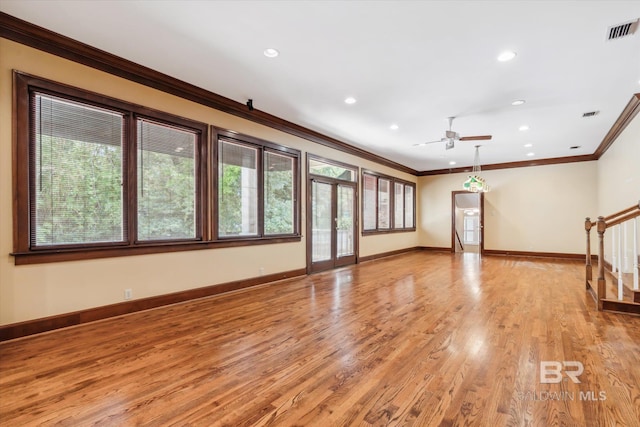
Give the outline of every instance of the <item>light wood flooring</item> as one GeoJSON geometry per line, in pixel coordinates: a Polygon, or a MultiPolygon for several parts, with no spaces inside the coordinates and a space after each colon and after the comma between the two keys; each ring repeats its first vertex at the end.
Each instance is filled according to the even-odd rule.
{"type": "Polygon", "coordinates": [[[332,271],[56,331],[0,344],[0,426],[62,425],[67,426],[189,425],[194,426],[381,426],[385,425],[446,426],[640,426],[640,319],[634,316],[597,312],[584,286],[584,266],[579,262],[454,254],[415,252],[332,271]],[[540,361],[578,361],[585,366],[577,384],[566,376],[558,385],[540,382],[540,361]]]}

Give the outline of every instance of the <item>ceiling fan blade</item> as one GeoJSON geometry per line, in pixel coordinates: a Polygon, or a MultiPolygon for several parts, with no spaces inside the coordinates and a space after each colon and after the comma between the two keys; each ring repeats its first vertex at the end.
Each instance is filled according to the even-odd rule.
{"type": "Polygon", "coordinates": [[[458,139],[461,141],[473,141],[486,140],[490,140],[492,139],[492,135],[483,135],[479,136],[472,136],[462,137],[458,139]]]}
{"type": "Polygon", "coordinates": [[[442,142],[447,140],[446,138],[442,138],[439,140],[426,142],[414,144],[414,146],[422,146],[435,143],[442,142]]]}

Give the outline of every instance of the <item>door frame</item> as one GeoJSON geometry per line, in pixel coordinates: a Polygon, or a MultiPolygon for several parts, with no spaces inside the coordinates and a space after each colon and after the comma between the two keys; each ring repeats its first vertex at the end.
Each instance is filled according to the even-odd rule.
{"type": "MultiPolygon", "coordinates": [[[[455,254],[456,234],[456,201],[455,199],[457,194],[468,194],[471,192],[464,190],[451,191],[451,246],[450,251],[455,254]]],[[[485,232],[484,223],[485,225],[484,216],[484,191],[479,193],[474,193],[479,195],[479,212],[480,242],[479,252],[481,256],[484,254],[484,240],[485,232]]]]}
{"type": "Polygon", "coordinates": [[[306,179],[306,207],[305,216],[306,238],[306,273],[310,274],[335,268],[358,263],[359,253],[359,167],[307,153],[305,173],[306,179]],[[342,257],[340,262],[336,255],[336,251],[337,247],[336,242],[335,223],[332,227],[332,256],[331,260],[321,261],[314,266],[312,260],[312,185],[314,180],[318,182],[332,185],[332,200],[336,201],[332,206],[332,224],[337,215],[337,186],[341,185],[353,187],[354,193],[354,205],[353,242],[354,252],[353,256],[346,257],[342,257]],[[349,181],[310,173],[309,164],[311,159],[332,165],[346,168],[354,171],[355,177],[355,181],[349,181]]]}

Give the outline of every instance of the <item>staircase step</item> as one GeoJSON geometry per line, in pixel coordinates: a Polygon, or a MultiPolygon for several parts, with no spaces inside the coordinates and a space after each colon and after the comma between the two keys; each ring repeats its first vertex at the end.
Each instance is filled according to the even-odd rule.
{"type": "Polygon", "coordinates": [[[622,301],[611,299],[602,299],[603,306],[603,310],[608,311],[630,314],[636,315],[640,315],[640,303],[626,301],[622,301]]]}
{"type": "MultiPolygon", "coordinates": [[[[632,288],[633,279],[633,275],[629,273],[623,273],[623,297],[624,301],[640,303],[640,291],[634,291],[632,288]]],[[[605,270],[605,275],[607,279],[607,296],[611,299],[617,297],[618,293],[618,277],[617,273],[613,273],[609,270],[605,270]]]]}

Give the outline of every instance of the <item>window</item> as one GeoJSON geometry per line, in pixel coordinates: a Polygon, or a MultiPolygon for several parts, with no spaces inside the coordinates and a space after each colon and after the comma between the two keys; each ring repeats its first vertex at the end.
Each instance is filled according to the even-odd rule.
{"type": "Polygon", "coordinates": [[[16,150],[18,159],[17,212],[28,212],[27,216],[16,215],[18,238],[15,244],[17,252],[134,247],[146,243],[202,240],[200,207],[202,202],[197,196],[201,184],[200,151],[206,141],[207,126],[202,124],[32,77],[16,73],[16,89],[19,95],[19,105],[28,105],[27,111],[17,109],[18,120],[23,120],[28,127],[18,134],[16,150]]]}
{"type": "Polygon", "coordinates": [[[362,198],[363,220],[363,233],[369,233],[399,231],[415,231],[414,217],[415,213],[415,184],[369,171],[363,171],[363,194],[362,198]]]}
{"type": "Polygon", "coordinates": [[[310,174],[333,178],[345,181],[356,182],[357,168],[350,167],[347,165],[342,166],[332,162],[333,161],[317,158],[310,158],[308,168],[310,174]]]}
{"type": "MultiPolygon", "coordinates": [[[[464,241],[465,244],[479,244],[479,218],[476,213],[475,216],[472,212],[470,216],[464,216],[464,229],[463,231],[464,241]]],[[[464,215],[468,215],[466,211],[464,215]]]]}
{"type": "Polygon", "coordinates": [[[264,141],[226,131],[218,130],[218,199],[217,210],[218,238],[223,239],[243,239],[298,235],[297,213],[299,208],[298,199],[298,188],[299,152],[264,141]]]}
{"type": "Polygon", "coordinates": [[[296,197],[295,192],[295,176],[294,172],[295,160],[293,157],[269,151],[265,151],[264,156],[264,191],[265,235],[291,234],[295,233],[295,218],[294,214],[296,197]]]}
{"type": "Polygon", "coordinates": [[[31,99],[33,132],[31,168],[32,185],[31,198],[31,228],[30,245],[35,248],[41,247],[108,242],[122,242],[125,235],[123,201],[123,155],[125,120],[123,113],[83,104],[41,92],[33,92],[31,99]]]}
{"type": "Polygon", "coordinates": [[[197,235],[196,222],[196,193],[197,179],[196,172],[197,132],[177,128],[145,119],[137,119],[137,168],[138,240],[196,239],[197,235]]]}
{"type": "Polygon", "coordinates": [[[259,151],[255,148],[221,140],[219,144],[220,156],[218,190],[218,199],[219,237],[232,236],[254,236],[258,234],[258,226],[257,222],[258,216],[258,167],[257,160],[259,151]]]}
{"type": "Polygon", "coordinates": [[[14,141],[14,255],[17,264],[96,258],[217,247],[290,241],[299,241],[299,174],[300,152],[268,142],[212,128],[214,137],[210,140],[208,125],[14,71],[16,137],[14,141]]]}
{"type": "Polygon", "coordinates": [[[400,229],[404,228],[405,215],[404,214],[404,206],[405,202],[404,189],[405,185],[396,181],[394,184],[394,228],[400,229]]]}
{"type": "Polygon", "coordinates": [[[390,229],[390,201],[391,197],[390,190],[390,181],[386,179],[378,178],[378,199],[377,203],[378,207],[378,229],[390,229]]]}
{"type": "Polygon", "coordinates": [[[369,174],[363,174],[363,229],[366,230],[377,230],[377,208],[376,204],[377,196],[377,177],[369,174]]]}
{"type": "Polygon", "coordinates": [[[404,208],[405,221],[404,222],[404,228],[415,229],[415,222],[414,217],[415,207],[414,209],[415,201],[415,194],[414,196],[415,185],[408,184],[404,184],[405,199],[404,208]]]}

